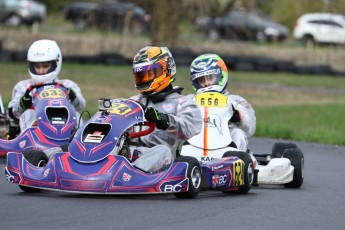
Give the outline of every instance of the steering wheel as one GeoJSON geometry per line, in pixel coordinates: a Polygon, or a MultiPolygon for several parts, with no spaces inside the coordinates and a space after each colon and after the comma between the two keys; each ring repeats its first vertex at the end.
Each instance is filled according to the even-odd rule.
{"type": "MultiPolygon", "coordinates": [[[[154,122],[150,122],[146,121],[142,123],[141,126],[145,126],[149,128],[141,131],[130,133],[129,136],[131,138],[135,138],[147,135],[151,133],[155,130],[156,126],[156,123],[154,122]]],[[[146,106],[140,102],[132,99],[128,99],[135,102],[138,104],[139,104],[143,111],[146,111],[146,106]]]]}
{"type": "Polygon", "coordinates": [[[67,92],[68,90],[68,88],[63,85],[59,82],[52,82],[50,83],[37,84],[31,85],[29,86],[24,94],[25,97],[29,97],[30,92],[34,89],[40,88],[48,85],[56,85],[56,86],[64,88],[67,92]]]}
{"type": "Polygon", "coordinates": [[[131,138],[135,138],[147,135],[153,132],[156,127],[156,123],[152,122],[143,122],[142,126],[145,126],[149,128],[141,131],[130,133],[129,132],[129,137],[131,138]]]}

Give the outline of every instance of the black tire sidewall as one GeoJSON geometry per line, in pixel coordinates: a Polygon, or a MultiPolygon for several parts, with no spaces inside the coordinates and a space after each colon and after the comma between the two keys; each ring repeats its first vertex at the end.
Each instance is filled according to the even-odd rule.
{"type": "Polygon", "coordinates": [[[49,160],[47,156],[43,151],[37,150],[28,150],[30,151],[25,151],[23,152],[23,156],[28,162],[34,166],[39,166],[39,165],[42,161],[46,164],[48,161],[49,160]]]}
{"type": "Polygon", "coordinates": [[[298,188],[302,186],[304,178],[304,156],[302,152],[299,148],[294,148],[296,149],[286,149],[284,152],[283,157],[289,159],[291,163],[291,164],[294,168],[293,181],[290,182],[284,185],[285,187],[290,188],[298,188]]]}
{"type": "Polygon", "coordinates": [[[201,168],[200,163],[196,158],[188,156],[181,156],[177,158],[176,157],[175,162],[184,162],[188,163],[187,176],[189,180],[189,188],[187,192],[184,192],[174,193],[175,196],[179,198],[192,198],[196,197],[201,190],[201,183],[200,183],[198,188],[194,187],[191,176],[192,172],[195,167],[197,167],[200,173],[200,177],[201,175],[201,168]]]}

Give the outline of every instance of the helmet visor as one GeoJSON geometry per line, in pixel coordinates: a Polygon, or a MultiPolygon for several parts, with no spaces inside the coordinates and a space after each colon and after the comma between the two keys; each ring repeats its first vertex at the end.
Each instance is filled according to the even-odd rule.
{"type": "Polygon", "coordinates": [[[157,77],[161,76],[163,73],[163,68],[160,63],[156,63],[156,64],[148,66],[138,67],[133,68],[134,80],[137,87],[138,85],[138,87],[146,85],[152,82],[157,77]]]}
{"type": "Polygon", "coordinates": [[[30,72],[31,72],[39,77],[40,75],[44,75],[52,72],[56,69],[57,65],[55,61],[49,61],[45,62],[29,62],[29,68],[30,72]]]}
{"type": "Polygon", "coordinates": [[[209,74],[196,76],[192,76],[193,80],[192,79],[193,86],[197,89],[208,87],[213,85],[217,85],[221,84],[222,79],[222,75],[221,71],[214,71],[214,72],[209,74]]]}

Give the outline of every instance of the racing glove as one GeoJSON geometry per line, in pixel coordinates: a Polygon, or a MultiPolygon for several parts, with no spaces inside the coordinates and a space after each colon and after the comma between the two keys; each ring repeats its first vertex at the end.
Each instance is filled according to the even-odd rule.
{"type": "Polygon", "coordinates": [[[30,96],[25,96],[25,95],[21,97],[20,100],[20,105],[23,109],[27,109],[31,107],[32,105],[32,96],[28,95],[30,96]]]}
{"type": "Polygon", "coordinates": [[[76,95],[75,91],[71,88],[68,88],[68,93],[70,101],[72,102],[76,99],[76,95]]]}
{"type": "Polygon", "coordinates": [[[234,108],[233,104],[232,106],[234,113],[230,120],[231,122],[236,123],[242,122],[240,121],[242,120],[240,112],[234,108]]]}
{"type": "Polygon", "coordinates": [[[166,130],[170,125],[169,117],[167,114],[159,112],[158,110],[152,107],[148,107],[146,110],[145,115],[146,120],[150,122],[155,122],[158,129],[166,130]]]}

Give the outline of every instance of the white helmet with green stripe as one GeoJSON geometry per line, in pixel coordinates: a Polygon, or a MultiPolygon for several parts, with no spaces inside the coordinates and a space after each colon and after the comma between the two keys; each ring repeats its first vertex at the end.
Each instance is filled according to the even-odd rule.
{"type": "Polygon", "coordinates": [[[221,93],[225,91],[227,87],[228,77],[228,70],[226,65],[222,59],[218,55],[214,54],[203,54],[194,59],[190,67],[190,79],[192,82],[194,89],[196,90],[197,94],[205,92],[219,92],[221,93]],[[204,84],[207,78],[211,79],[212,83],[204,84]]]}

